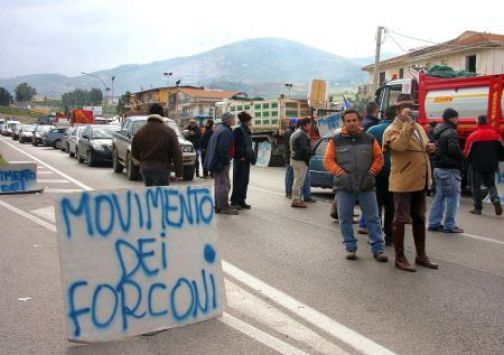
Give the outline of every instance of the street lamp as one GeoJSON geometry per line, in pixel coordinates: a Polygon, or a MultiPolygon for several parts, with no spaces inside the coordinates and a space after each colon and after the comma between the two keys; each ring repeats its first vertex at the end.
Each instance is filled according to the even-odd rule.
{"type": "Polygon", "coordinates": [[[114,84],[115,76],[112,76],[111,81],[111,103],[114,104],[114,84]]]}
{"type": "Polygon", "coordinates": [[[283,85],[286,85],[284,86],[288,88],[288,97],[290,98],[291,89],[293,86],[293,84],[291,83],[287,83],[283,85]]]}
{"type": "Polygon", "coordinates": [[[169,82],[170,78],[173,74],[173,72],[166,72],[162,74],[167,78],[167,87],[169,87],[169,82]]]}
{"type": "Polygon", "coordinates": [[[83,75],[85,75],[93,77],[99,80],[100,80],[104,87],[104,91],[102,99],[102,115],[104,112],[104,100],[106,93],[111,89],[107,87],[103,79],[95,75],[83,72],[80,73],[83,75]]]}

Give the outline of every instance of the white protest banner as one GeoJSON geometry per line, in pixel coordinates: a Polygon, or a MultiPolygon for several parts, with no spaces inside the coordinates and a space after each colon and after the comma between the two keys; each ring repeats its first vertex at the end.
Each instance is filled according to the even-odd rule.
{"type": "Polygon", "coordinates": [[[37,166],[35,162],[11,162],[0,166],[0,193],[16,193],[33,191],[37,191],[37,166]]]}
{"type": "Polygon", "coordinates": [[[180,188],[168,187],[158,187],[75,193],[59,198],[56,203],[57,233],[62,281],[64,295],[67,336],[70,340],[86,342],[105,341],[198,322],[222,315],[225,304],[225,293],[220,255],[217,246],[217,237],[214,225],[214,203],[208,187],[189,186],[180,188]]]}
{"type": "Polygon", "coordinates": [[[317,118],[317,126],[319,133],[320,137],[324,137],[328,135],[329,134],[333,134],[335,129],[340,128],[342,125],[341,114],[338,113],[330,116],[322,117],[317,118]]]}
{"type": "Polygon", "coordinates": [[[261,167],[268,167],[270,161],[271,155],[271,143],[268,141],[258,142],[258,152],[257,157],[256,166],[261,167]]]}

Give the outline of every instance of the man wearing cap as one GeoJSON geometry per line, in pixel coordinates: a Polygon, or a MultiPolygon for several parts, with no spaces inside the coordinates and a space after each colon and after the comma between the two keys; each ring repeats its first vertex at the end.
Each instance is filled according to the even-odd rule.
{"type": "Polygon", "coordinates": [[[251,209],[250,205],[246,203],[247,192],[250,174],[250,165],[256,163],[256,157],[253,149],[251,136],[252,116],[245,111],[238,113],[238,117],[241,123],[233,130],[235,153],[233,161],[233,189],[231,197],[231,207],[238,209],[251,209]]]}
{"type": "Polygon", "coordinates": [[[230,179],[230,166],[231,160],[234,156],[234,138],[232,128],[234,124],[234,115],[228,112],[222,114],[221,121],[222,123],[219,128],[212,136],[209,141],[205,165],[208,170],[214,174],[215,212],[230,215],[236,215],[240,212],[229,205],[229,194],[231,186],[230,179]]]}
{"type": "Polygon", "coordinates": [[[431,231],[449,233],[464,233],[462,229],[456,226],[456,215],[460,198],[461,188],[461,175],[460,173],[464,163],[464,158],[462,150],[459,144],[459,140],[457,132],[458,118],[459,116],[457,111],[451,108],[447,108],[442,114],[443,123],[436,126],[432,136],[433,140],[437,147],[437,150],[433,160],[434,170],[434,179],[436,187],[436,192],[430,212],[428,230],[431,231]],[[443,225],[443,216],[445,216],[443,225]]]}
{"type": "Polygon", "coordinates": [[[169,185],[170,170],[169,168],[172,162],[175,167],[176,178],[182,178],[183,172],[183,160],[178,138],[176,132],[164,124],[163,109],[161,105],[157,104],[153,104],[150,108],[147,122],[133,137],[131,145],[131,153],[133,158],[139,160],[140,164],[140,171],[144,182],[146,186],[162,186],[169,185]]]}
{"type": "Polygon", "coordinates": [[[394,206],[395,210],[392,231],[395,250],[395,265],[398,269],[413,272],[417,270],[410,264],[404,255],[404,246],[405,224],[412,224],[413,234],[416,250],[416,264],[433,269],[437,269],[438,265],[430,261],[425,251],[426,239],[425,215],[426,211],[426,191],[431,187],[431,172],[429,154],[435,153],[435,145],[429,141],[424,129],[412,119],[412,110],[415,104],[409,94],[399,94],[395,103],[396,111],[396,117],[390,126],[385,130],[383,138],[383,149],[390,151],[391,161],[391,171],[389,181],[389,190],[394,193],[394,206]]]}

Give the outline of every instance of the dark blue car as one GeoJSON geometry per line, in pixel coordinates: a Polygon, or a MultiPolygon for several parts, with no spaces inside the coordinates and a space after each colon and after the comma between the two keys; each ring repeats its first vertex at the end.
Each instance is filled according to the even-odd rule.
{"type": "Polygon", "coordinates": [[[327,145],[330,137],[323,137],[316,143],[313,149],[315,154],[311,157],[309,165],[309,175],[311,188],[312,187],[329,188],[333,189],[333,181],[334,177],[324,169],[323,160],[327,145]]]}

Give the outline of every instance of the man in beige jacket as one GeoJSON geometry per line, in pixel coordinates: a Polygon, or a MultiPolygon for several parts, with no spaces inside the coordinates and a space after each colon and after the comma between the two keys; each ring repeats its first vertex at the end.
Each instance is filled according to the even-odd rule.
{"type": "Polygon", "coordinates": [[[391,152],[391,171],[389,181],[389,189],[394,195],[394,201],[395,211],[393,223],[393,235],[395,251],[395,266],[399,269],[412,272],[416,271],[415,266],[410,265],[404,254],[404,244],[405,224],[412,224],[413,234],[416,250],[416,264],[433,269],[437,269],[438,265],[430,261],[425,251],[426,237],[426,191],[431,187],[431,171],[429,157],[435,150],[435,146],[429,142],[428,138],[423,128],[413,120],[411,111],[415,104],[410,95],[400,93],[395,104],[396,116],[392,124],[385,130],[383,140],[383,149],[391,152]]]}

